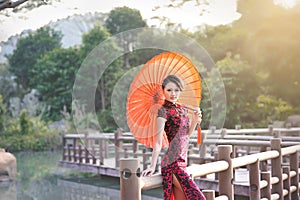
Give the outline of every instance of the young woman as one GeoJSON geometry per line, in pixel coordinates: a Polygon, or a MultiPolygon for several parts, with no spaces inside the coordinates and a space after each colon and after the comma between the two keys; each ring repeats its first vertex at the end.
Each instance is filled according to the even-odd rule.
{"type": "Polygon", "coordinates": [[[161,150],[163,134],[165,130],[168,139],[169,145],[168,149],[161,161],[161,172],[163,180],[164,200],[169,200],[173,199],[180,200],[205,200],[204,196],[195,183],[186,171],[188,146],[189,142],[189,137],[193,132],[197,123],[202,117],[200,109],[193,113],[191,121],[188,116],[188,110],[176,103],[183,88],[181,81],[177,76],[171,75],[165,78],[162,84],[162,88],[165,96],[165,101],[162,107],[158,110],[157,127],[158,135],[154,146],[153,148],[151,166],[142,172],[143,176],[149,175],[150,176],[154,173],[157,162],[158,156],[161,150]]]}

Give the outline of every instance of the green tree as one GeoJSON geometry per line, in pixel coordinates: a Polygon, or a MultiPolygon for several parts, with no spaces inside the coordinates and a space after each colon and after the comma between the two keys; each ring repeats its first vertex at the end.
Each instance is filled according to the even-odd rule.
{"type": "Polygon", "coordinates": [[[62,36],[61,33],[54,30],[49,27],[43,27],[30,34],[26,37],[19,39],[16,46],[16,49],[14,50],[12,55],[7,56],[9,65],[9,71],[15,75],[17,83],[21,85],[25,90],[32,88],[32,85],[30,85],[30,80],[33,75],[32,70],[34,66],[38,59],[40,59],[43,55],[52,50],[56,48],[61,48],[61,40],[62,36]]]}
{"type": "MultiPolygon", "coordinates": [[[[127,31],[133,29],[139,28],[146,27],[146,23],[142,18],[142,17],[139,10],[133,9],[132,9],[125,6],[123,7],[119,7],[112,10],[109,14],[107,19],[106,20],[104,25],[112,35],[113,35],[127,31]]],[[[120,35],[120,41],[116,41],[119,45],[125,52],[129,52],[133,50],[134,46],[134,40],[136,39],[137,35],[130,34],[126,34],[124,35],[120,35]]],[[[124,63],[124,68],[129,68],[129,63],[130,57],[127,53],[123,57],[124,60],[123,65],[124,63]]]]}
{"type": "Polygon", "coordinates": [[[1,136],[3,129],[4,131],[4,125],[5,123],[4,124],[5,119],[5,115],[6,111],[5,106],[3,104],[3,100],[1,94],[0,95],[0,134],[1,136]]]}
{"type": "Polygon", "coordinates": [[[129,30],[137,28],[145,27],[146,23],[142,18],[140,11],[125,6],[123,7],[118,7],[114,9],[109,13],[108,17],[105,22],[105,26],[112,35],[123,32],[129,30]]]}
{"type": "Polygon", "coordinates": [[[2,0],[0,3],[0,10],[9,9],[7,8],[12,8],[13,10],[13,12],[17,12],[21,10],[30,10],[39,7],[43,5],[46,5],[53,2],[54,1],[61,1],[59,0],[49,0],[45,1],[41,0],[29,0],[31,1],[25,0],[18,0],[14,1],[8,0],[2,0]]]}
{"type": "Polygon", "coordinates": [[[6,65],[4,64],[0,64],[0,95],[2,95],[3,103],[8,106],[10,97],[15,96],[17,95],[18,91],[17,85],[12,75],[7,69],[6,65]]]}
{"type": "Polygon", "coordinates": [[[262,88],[260,88],[260,78],[255,72],[251,66],[244,61],[237,55],[232,56],[229,52],[226,57],[216,63],[220,72],[221,72],[223,80],[225,86],[227,101],[226,112],[225,127],[232,128],[238,124],[252,124],[262,119],[258,118],[254,118],[260,116],[253,115],[253,109],[255,106],[256,99],[260,94],[262,92],[262,88]]]}
{"type": "Polygon", "coordinates": [[[65,105],[69,113],[71,111],[72,93],[72,89],[74,82],[76,73],[79,68],[81,61],[80,57],[79,52],[76,48],[69,48],[67,49],[56,49],[46,54],[36,62],[32,71],[34,77],[30,80],[30,84],[39,92],[41,101],[43,101],[49,108],[46,112],[48,119],[55,120],[60,120],[62,117],[61,112],[64,108],[65,105]]]}
{"type": "Polygon", "coordinates": [[[243,29],[233,28],[227,25],[223,25],[212,27],[214,26],[208,26],[208,25],[196,32],[192,35],[197,41],[200,44],[207,50],[212,58],[217,61],[222,59],[226,56],[227,52],[231,52],[233,54],[240,54],[243,42],[246,35],[246,34],[243,29]]]}
{"type": "MultiPolygon", "coordinates": [[[[91,66],[91,69],[98,71],[101,69],[106,68],[100,79],[97,87],[95,96],[95,100],[96,106],[95,104],[96,111],[101,110],[109,109],[111,102],[111,95],[115,85],[118,79],[122,74],[122,62],[119,58],[107,67],[107,69],[104,65],[103,61],[94,58],[85,60],[85,65],[91,66]]],[[[96,55],[98,50],[97,47],[100,43],[101,48],[109,49],[110,51],[117,50],[118,46],[114,42],[106,43],[107,46],[103,46],[102,42],[110,37],[109,32],[104,27],[100,26],[96,26],[91,30],[82,36],[83,43],[81,49],[81,56],[86,57],[93,49],[93,53],[96,55]]],[[[95,72],[93,77],[83,77],[86,79],[90,78],[94,80],[98,80],[100,75],[95,72]]]]}
{"type": "Polygon", "coordinates": [[[32,127],[30,120],[28,116],[28,114],[26,110],[22,110],[20,114],[20,125],[21,133],[25,135],[30,133],[31,131],[30,132],[30,127],[32,127]]]}
{"type": "Polygon", "coordinates": [[[274,5],[274,2],[270,0],[264,1],[254,0],[256,1],[239,1],[238,6],[238,10],[243,16],[234,24],[233,28],[243,29],[247,34],[244,40],[241,55],[251,63],[255,67],[257,71],[261,71],[268,75],[265,83],[269,88],[268,93],[276,98],[281,99],[290,103],[295,107],[300,107],[298,99],[300,88],[300,78],[298,75],[300,72],[300,61],[299,57],[300,43],[298,37],[300,33],[300,27],[294,24],[299,24],[300,14],[300,6],[299,4],[292,8],[288,9],[274,5]]]}
{"type": "Polygon", "coordinates": [[[285,121],[287,117],[291,114],[293,109],[291,105],[287,102],[269,95],[259,95],[256,100],[253,114],[255,117],[261,119],[255,123],[255,127],[266,127],[266,125],[274,123],[274,121],[285,121]]]}

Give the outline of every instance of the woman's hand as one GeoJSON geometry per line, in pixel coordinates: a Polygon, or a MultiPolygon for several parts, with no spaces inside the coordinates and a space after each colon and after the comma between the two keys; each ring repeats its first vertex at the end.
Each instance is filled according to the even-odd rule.
{"type": "Polygon", "coordinates": [[[155,168],[154,167],[150,167],[148,168],[142,172],[142,176],[149,176],[153,175],[154,171],[155,173],[155,168]]]}
{"type": "Polygon", "coordinates": [[[199,123],[197,122],[201,123],[202,119],[202,113],[200,109],[201,108],[197,108],[194,112],[192,116],[192,121],[195,123],[199,123]]]}

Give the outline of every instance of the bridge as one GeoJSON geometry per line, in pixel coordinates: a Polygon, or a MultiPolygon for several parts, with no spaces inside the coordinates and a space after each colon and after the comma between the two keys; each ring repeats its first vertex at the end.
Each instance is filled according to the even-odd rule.
{"type": "MultiPolygon", "coordinates": [[[[299,158],[298,151],[300,151],[300,128],[272,128],[272,127],[257,129],[239,129],[237,125],[237,129],[222,129],[218,130],[213,127],[208,130],[202,130],[202,145],[197,145],[196,138],[191,137],[188,158],[189,165],[188,170],[199,186],[204,191],[208,199],[214,199],[215,192],[220,195],[215,199],[233,199],[235,195],[247,196],[253,199],[298,199],[299,195],[299,158]],[[222,155],[225,151],[229,155],[222,155]]],[[[116,177],[120,177],[121,187],[122,192],[122,183],[124,183],[123,176],[130,172],[122,170],[122,162],[131,162],[136,163],[130,173],[134,172],[138,174],[150,164],[151,150],[138,143],[132,136],[131,133],[125,133],[118,130],[113,133],[102,134],[91,131],[86,131],[79,134],[65,134],[63,137],[63,150],[62,159],[59,163],[60,166],[70,168],[81,171],[94,173],[116,177]],[[139,171],[134,170],[135,166],[139,171]]],[[[133,189],[139,191],[158,187],[162,184],[158,166],[157,168],[158,174],[151,177],[138,177],[133,181],[138,183],[144,187],[133,189]]],[[[129,191],[129,195],[140,195],[129,191]]],[[[122,197],[127,195],[122,193],[122,197]]],[[[133,199],[139,199],[135,197],[133,199]]]]}

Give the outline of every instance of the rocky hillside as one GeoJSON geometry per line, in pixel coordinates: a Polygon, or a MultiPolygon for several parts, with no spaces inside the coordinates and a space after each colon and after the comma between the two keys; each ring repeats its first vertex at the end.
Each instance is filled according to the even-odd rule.
{"type": "MultiPolygon", "coordinates": [[[[58,20],[54,22],[51,22],[45,26],[50,26],[56,30],[61,31],[63,35],[62,41],[63,47],[67,48],[68,47],[76,45],[81,43],[81,36],[88,31],[93,28],[95,24],[103,24],[106,14],[100,13],[88,13],[83,15],[75,15],[67,17],[68,18],[58,20]]],[[[33,30],[25,30],[20,34],[12,36],[5,42],[0,42],[0,63],[4,63],[7,62],[5,55],[12,53],[16,46],[16,44],[19,38],[24,37],[33,30]]]]}

